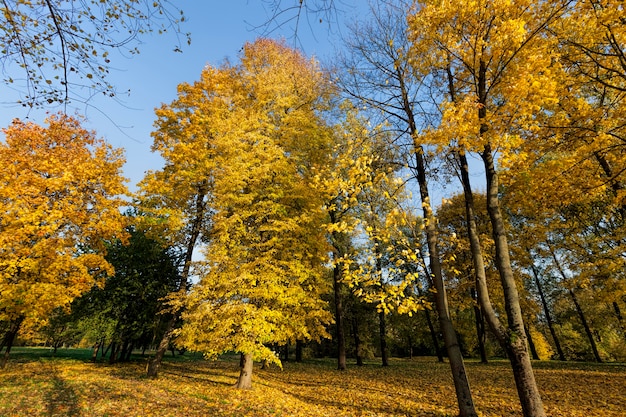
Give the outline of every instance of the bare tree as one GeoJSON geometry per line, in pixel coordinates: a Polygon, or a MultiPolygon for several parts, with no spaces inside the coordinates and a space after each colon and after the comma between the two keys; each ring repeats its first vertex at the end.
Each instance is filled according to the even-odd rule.
{"type": "Polygon", "coordinates": [[[168,0],[82,0],[69,2],[60,0],[0,0],[0,8],[3,18],[0,28],[0,64],[5,85],[19,93],[18,103],[26,107],[39,107],[55,104],[66,104],[71,101],[86,102],[96,93],[112,97],[117,95],[116,87],[106,80],[111,67],[111,52],[115,50],[131,55],[138,54],[139,36],[152,32],[173,32],[177,35],[174,50],[180,51],[181,43],[190,43],[190,35],[181,33],[180,24],[186,19],[182,12],[168,0]]]}

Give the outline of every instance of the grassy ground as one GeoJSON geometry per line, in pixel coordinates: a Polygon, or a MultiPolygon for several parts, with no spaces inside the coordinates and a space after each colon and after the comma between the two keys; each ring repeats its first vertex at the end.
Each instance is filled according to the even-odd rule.
{"type": "MultiPolygon", "coordinates": [[[[252,391],[240,391],[232,388],[238,373],[238,363],[235,357],[211,363],[190,355],[176,360],[168,358],[157,381],[143,377],[145,363],[141,361],[119,365],[92,364],[86,351],[60,349],[54,359],[48,350],[15,350],[7,369],[0,371],[0,416],[323,416],[454,416],[456,408],[448,364],[438,364],[431,357],[408,360],[395,359],[387,369],[372,362],[361,368],[352,365],[346,372],[337,372],[333,360],[312,360],[302,364],[286,363],[284,369],[254,370],[252,391]]],[[[607,364],[536,362],[534,367],[548,416],[586,417],[597,416],[609,417],[626,416],[626,364],[607,364]]],[[[467,366],[475,402],[482,416],[521,416],[511,373],[505,361],[493,361],[487,365],[468,361],[467,366]]]]}

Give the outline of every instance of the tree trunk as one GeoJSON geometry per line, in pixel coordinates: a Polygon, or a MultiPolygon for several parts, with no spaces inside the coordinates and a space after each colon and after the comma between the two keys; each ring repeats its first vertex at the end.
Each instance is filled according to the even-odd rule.
{"type": "Polygon", "coordinates": [[[623,317],[621,313],[621,311],[617,302],[613,300],[612,304],[615,314],[619,324],[622,331],[622,335],[626,338],[626,328],[624,325],[623,317]]]}
{"type": "Polygon", "coordinates": [[[111,350],[108,363],[110,364],[114,364],[116,362],[118,353],[118,345],[116,342],[112,342],[111,345],[111,350]]]}
{"type": "MultiPolygon", "coordinates": [[[[103,348],[102,351],[101,359],[104,359],[108,353],[111,348],[113,344],[113,342],[110,343],[110,344],[105,347],[107,348],[103,348]]],[[[103,338],[103,342],[104,344],[104,340],[103,338]]]]}
{"type": "Polygon", "coordinates": [[[343,309],[341,295],[341,273],[339,265],[335,265],[333,269],[333,278],[334,298],[335,310],[336,332],[337,342],[338,370],[346,370],[347,367],[346,362],[346,352],[344,328],[343,309]]]}
{"type": "MultiPolygon", "coordinates": [[[[424,308],[425,317],[427,322],[427,324],[435,352],[439,363],[443,363],[444,361],[442,350],[439,345],[439,337],[434,327],[431,317],[429,308],[424,308]]],[[[417,286],[418,296],[423,297],[422,290],[417,286]]],[[[425,272],[428,277],[432,276],[431,275],[427,267],[425,272]]],[[[424,264],[426,266],[426,261],[423,256],[421,258],[424,264]]],[[[429,279],[431,286],[433,281],[429,279]]]]}
{"type": "Polygon", "coordinates": [[[295,358],[296,363],[301,363],[303,359],[303,341],[298,339],[297,341],[296,339],[295,358]]]}
{"type": "MultiPolygon", "coordinates": [[[[436,291],[435,296],[435,302],[439,319],[440,328],[443,335],[454,384],[460,417],[477,416],[473,401],[460,346],[449,313],[446,290],[442,272],[437,241],[438,237],[436,226],[436,220],[431,206],[426,177],[426,170],[422,146],[414,142],[417,176],[422,204],[424,208],[425,229],[433,284],[436,291]]],[[[411,132],[416,133],[417,129],[412,127],[411,132]]]]}
{"type": "Polygon", "coordinates": [[[533,360],[538,360],[540,359],[538,354],[528,326],[525,326],[525,332],[532,357],[533,360]]]}
{"type": "Polygon", "coordinates": [[[240,369],[240,374],[237,382],[235,386],[239,389],[252,389],[252,379],[253,365],[252,354],[247,353],[242,355],[242,362],[240,369]]]}
{"type": "MultiPolygon", "coordinates": [[[[198,186],[195,198],[195,216],[192,221],[192,226],[189,239],[187,243],[182,273],[177,289],[179,293],[186,293],[187,282],[189,277],[189,273],[193,256],[193,251],[201,232],[207,206],[205,198],[209,190],[208,180],[203,180],[198,186]]],[[[147,362],[146,373],[149,378],[157,378],[162,360],[170,344],[180,311],[172,312],[172,317],[168,320],[167,325],[154,357],[147,362]]]]}
{"type": "Polygon", "coordinates": [[[569,288],[568,292],[574,304],[589,341],[595,360],[599,363],[603,362],[600,356],[595,339],[593,336],[593,333],[590,327],[580,304],[573,290],[569,288]]]}
{"type": "Polygon", "coordinates": [[[98,350],[99,352],[100,346],[100,342],[96,342],[93,347],[92,351],[91,362],[95,363],[97,360],[98,350]]]}
{"type": "Polygon", "coordinates": [[[130,342],[125,355],[123,359],[125,362],[129,362],[131,359],[132,354],[134,347],[134,343],[132,342],[130,342]]]}
{"type": "Polygon", "coordinates": [[[387,333],[386,326],[386,316],[384,311],[379,312],[379,327],[380,345],[382,362],[382,366],[389,366],[388,355],[388,350],[386,337],[387,333]]]}
{"type": "Polygon", "coordinates": [[[485,323],[480,305],[478,302],[475,288],[471,288],[471,298],[475,301],[474,306],[474,313],[478,344],[480,359],[481,357],[481,363],[488,363],[485,345],[486,340],[485,323]]]}
{"type": "Polygon", "coordinates": [[[122,344],[121,343],[121,348],[118,355],[119,359],[120,362],[124,362],[126,359],[127,354],[129,346],[129,341],[126,339],[125,338],[122,344]]]}
{"type": "Polygon", "coordinates": [[[354,340],[354,344],[356,363],[358,367],[363,366],[363,359],[361,353],[361,342],[359,330],[358,325],[358,320],[357,316],[353,311],[352,318],[352,327],[354,340]]]}
{"type": "MultiPolygon", "coordinates": [[[[541,417],[545,416],[542,400],[536,382],[527,348],[527,342],[524,329],[524,324],[519,300],[519,296],[514,277],[509,255],[509,251],[504,222],[500,208],[498,192],[498,179],[493,159],[491,147],[487,143],[481,156],[483,160],[486,174],[487,202],[487,207],[491,223],[495,249],[495,262],[500,276],[508,325],[506,337],[503,341],[512,366],[517,389],[523,412],[525,417],[541,417]]],[[[483,121],[486,110],[483,106],[479,111],[483,121]]],[[[485,63],[480,63],[482,68],[485,63]]],[[[479,86],[483,85],[482,81],[479,86]]]]}
{"type": "Polygon", "coordinates": [[[146,371],[147,377],[153,378],[157,378],[161,366],[162,360],[165,355],[170,344],[171,338],[174,330],[174,326],[176,321],[176,317],[172,316],[168,321],[165,333],[155,353],[155,357],[148,361],[146,371]]]}
{"type": "MultiPolygon", "coordinates": [[[[575,306],[578,315],[584,328],[586,334],[588,338],[594,356],[597,362],[601,363],[602,361],[598,351],[597,346],[590,327],[587,321],[583,311],[573,290],[570,288],[568,292],[575,306]]],[[[549,250],[554,261],[556,267],[564,282],[569,280],[562,265],[558,258],[554,249],[549,242],[547,242],[549,250]]]]}
{"type": "Polygon", "coordinates": [[[24,318],[20,317],[12,322],[3,340],[2,345],[5,349],[4,354],[0,363],[0,369],[4,369],[8,362],[13,344],[18,333],[24,318]]]}
{"type": "Polygon", "coordinates": [[[554,328],[554,324],[543,290],[536,267],[535,268],[534,263],[531,267],[534,276],[534,280],[537,287],[544,312],[550,333],[553,339],[557,353],[559,357],[559,360],[564,361],[566,360],[565,356],[560,344],[558,337],[554,328]]]}

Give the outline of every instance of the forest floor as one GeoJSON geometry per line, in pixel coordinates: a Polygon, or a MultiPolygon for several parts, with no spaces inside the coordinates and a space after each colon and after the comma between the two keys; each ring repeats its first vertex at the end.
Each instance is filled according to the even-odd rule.
{"type": "MultiPolygon", "coordinates": [[[[168,357],[157,381],[144,377],[145,360],[113,365],[88,362],[88,352],[61,348],[54,358],[47,349],[16,349],[5,370],[0,370],[0,416],[69,416],[80,417],[103,416],[312,416],[434,416],[439,417],[456,415],[456,402],[448,364],[439,364],[432,358],[393,359],[388,367],[383,368],[376,362],[369,362],[363,367],[350,366],[346,372],[337,371],[333,359],[309,360],[299,364],[286,362],[283,371],[276,367],[264,370],[255,365],[252,389],[244,391],[233,389],[238,373],[238,361],[233,357],[213,362],[189,354],[175,359],[168,357]]],[[[573,362],[540,361],[533,364],[548,416],[588,417],[597,416],[626,416],[626,364],[597,364],[573,362]]],[[[475,403],[481,416],[522,416],[508,362],[496,359],[485,365],[469,359],[467,367],[475,403]]]]}

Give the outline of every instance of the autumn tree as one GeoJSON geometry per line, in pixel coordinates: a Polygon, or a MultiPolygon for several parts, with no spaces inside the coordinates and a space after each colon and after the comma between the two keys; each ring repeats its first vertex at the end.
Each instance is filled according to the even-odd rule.
{"type": "Polygon", "coordinates": [[[113,268],[105,258],[105,240],[124,237],[124,219],[119,209],[126,203],[121,199],[126,190],[121,172],[124,161],[121,150],[113,148],[94,134],[82,128],[78,120],[67,116],[60,115],[47,118],[48,127],[44,127],[16,120],[4,130],[5,140],[0,146],[0,164],[2,171],[0,186],[0,204],[3,215],[0,221],[0,262],[1,320],[12,324],[5,336],[5,363],[13,340],[24,322],[28,325],[44,323],[55,308],[68,306],[71,301],[96,285],[101,284],[104,277],[113,274],[113,268]]]}
{"type": "MultiPolygon", "coordinates": [[[[205,238],[211,229],[211,219],[212,211],[210,205],[214,165],[214,138],[216,134],[216,120],[225,115],[228,110],[223,101],[215,98],[216,86],[229,80],[227,72],[206,67],[200,79],[192,84],[183,83],[178,86],[178,98],[171,103],[162,105],[156,112],[155,130],[152,134],[154,141],[152,147],[166,162],[161,170],[148,172],[139,185],[136,204],[145,215],[142,227],[154,238],[163,241],[165,245],[179,248],[181,253],[181,274],[176,290],[182,295],[186,293],[189,283],[191,264],[196,246],[205,238]]],[[[173,332],[180,312],[176,312],[167,323],[167,329],[162,338],[154,357],[148,364],[147,375],[156,378],[164,354],[170,346],[173,332]]]]}
{"type": "Polygon", "coordinates": [[[407,2],[402,1],[395,3],[388,3],[372,6],[373,20],[369,23],[355,25],[347,45],[348,53],[340,60],[343,73],[338,80],[343,90],[356,101],[372,109],[372,117],[378,119],[382,114],[383,121],[393,128],[397,136],[398,144],[402,144],[406,149],[404,162],[411,170],[417,182],[422,206],[430,275],[432,279],[440,330],[443,335],[453,378],[460,415],[472,417],[476,414],[459,344],[450,317],[446,290],[441,268],[436,219],[429,189],[427,151],[418,138],[421,127],[428,124],[431,116],[424,94],[428,97],[428,91],[423,91],[424,82],[411,67],[406,22],[407,2]]]}
{"type": "MultiPolygon", "coordinates": [[[[168,1],[118,0],[105,2],[93,0],[68,3],[57,0],[39,0],[33,1],[14,0],[1,2],[0,9],[4,18],[0,28],[0,44],[2,51],[3,82],[21,93],[18,103],[30,107],[37,107],[49,104],[63,104],[71,100],[84,102],[95,93],[102,93],[112,97],[116,95],[116,88],[106,80],[111,67],[112,51],[121,50],[132,55],[138,53],[138,38],[147,33],[173,31],[177,36],[177,41],[189,42],[189,35],[181,32],[179,24],[185,20],[182,12],[168,1]]],[[[177,44],[174,49],[179,50],[181,46],[177,44]]]]}
{"type": "Polygon", "coordinates": [[[203,78],[219,73],[222,82],[197,86],[199,95],[203,93],[216,111],[199,113],[210,127],[212,155],[203,162],[210,167],[211,229],[206,238],[205,259],[196,266],[200,280],[184,300],[183,326],[178,333],[178,343],[211,357],[225,351],[239,351],[244,359],[237,387],[250,388],[253,359],[279,363],[271,345],[326,336],[324,325],[331,319],[320,296],[327,289],[324,281],[327,246],[322,226],[324,217],[321,198],[311,183],[314,168],[324,162],[332,136],[320,114],[325,111],[331,88],[315,63],[280,42],[261,39],[244,47],[237,65],[226,63],[220,68],[205,67],[203,78]]]}
{"type": "Polygon", "coordinates": [[[441,90],[438,100],[441,106],[442,120],[423,140],[454,150],[462,170],[469,233],[476,272],[479,276],[478,296],[491,328],[506,351],[511,362],[524,415],[545,415],[528,354],[519,295],[511,262],[505,225],[500,202],[497,157],[502,163],[515,158],[520,143],[538,138],[537,129],[544,117],[549,117],[559,99],[559,77],[564,75],[552,54],[557,52],[556,41],[546,33],[546,27],[563,16],[570,2],[542,3],[524,1],[506,2],[461,2],[442,4],[426,1],[417,4],[410,19],[413,62],[417,70],[434,76],[441,90]],[[491,305],[484,273],[484,265],[474,221],[475,211],[466,156],[468,152],[477,152],[483,162],[487,192],[487,207],[492,227],[496,263],[504,293],[507,325],[501,323],[491,305]]]}

